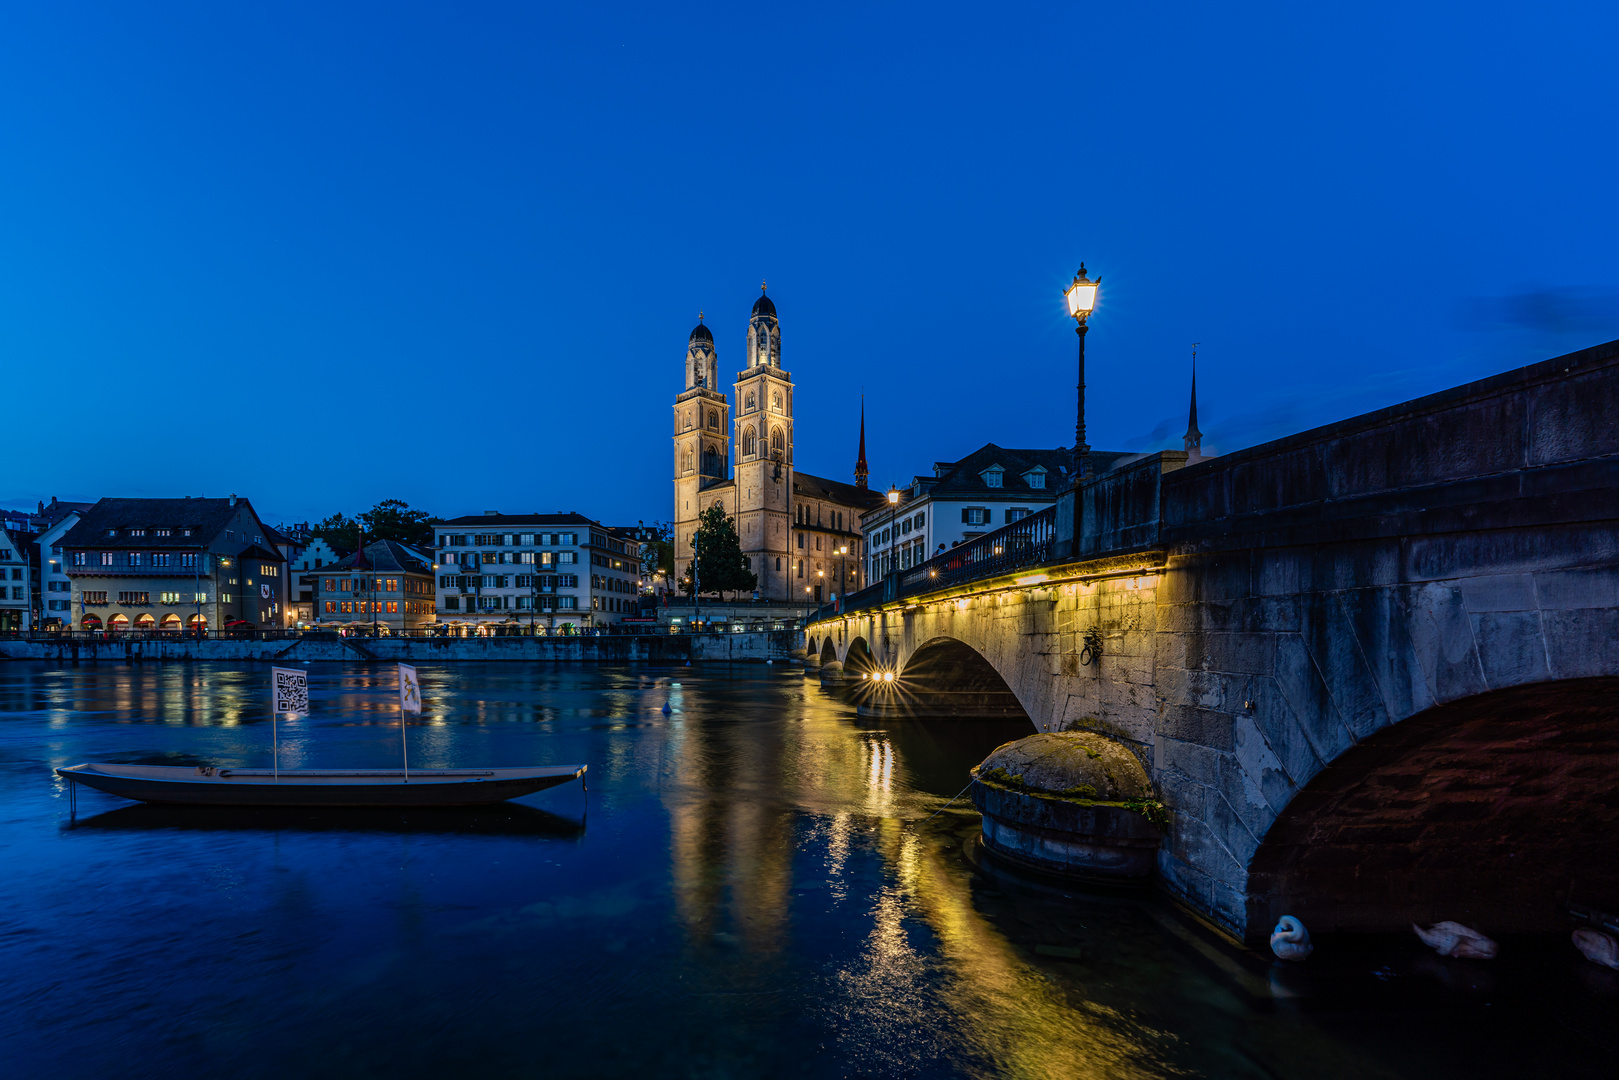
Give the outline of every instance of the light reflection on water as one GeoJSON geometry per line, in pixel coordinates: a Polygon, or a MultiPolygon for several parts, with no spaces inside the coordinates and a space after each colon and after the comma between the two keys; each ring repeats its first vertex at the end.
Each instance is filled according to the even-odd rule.
{"type": "MultiPolygon", "coordinates": [[[[1492,1075],[1495,1066],[1584,1075],[1588,1058],[1567,1050],[1550,1071],[1534,1034],[1484,1047],[1472,1045],[1491,1015],[1477,998],[1444,1002],[1449,1030],[1415,1028],[1382,1000],[1332,996],[1330,1008],[1258,999],[1161,929],[1167,904],[1124,894],[1058,899],[978,876],[969,855],[977,818],[956,795],[971,764],[1023,727],[1004,723],[871,726],[792,670],[750,668],[420,666],[426,712],[408,731],[413,766],[588,762],[590,795],[573,786],[483,812],[226,812],[138,807],[86,792],[70,828],[65,793],[48,769],[86,759],[269,764],[264,670],[203,665],[0,666],[0,866],[0,1039],[9,1075],[442,1076],[886,1076],[1051,1077],[1492,1075]]],[[[283,767],[388,765],[398,760],[399,730],[391,670],[314,665],[311,714],[279,725],[283,767]]],[[[1360,988],[1369,966],[1343,967],[1344,984],[1360,988]]]]}

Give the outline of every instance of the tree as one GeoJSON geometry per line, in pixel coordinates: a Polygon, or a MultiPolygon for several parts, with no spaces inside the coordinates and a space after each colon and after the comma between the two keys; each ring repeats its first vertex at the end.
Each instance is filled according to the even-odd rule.
{"type": "Polygon", "coordinates": [[[661,570],[672,581],[674,570],[674,556],[673,529],[671,523],[654,521],[651,527],[653,534],[651,538],[643,541],[640,549],[642,577],[649,578],[661,570]]]}
{"type": "MultiPolygon", "coordinates": [[[[696,539],[695,565],[703,590],[721,593],[722,601],[727,591],[750,590],[757,586],[757,578],[747,567],[741,551],[734,521],[719,504],[701,512],[696,539]]],[[[696,590],[697,581],[682,581],[682,589],[690,594],[696,590]]]]}
{"type": "Polygon", "coordinates": [[[388,540],[418,548],[430,547],[432,542],[431,514],[411,509],[405,502],[395,499],[387,499],[378,503],[370,510],[358,516],[364,524],[368,542],[372,539],[388,540]]]}
{"type": "Polygon", "coordinates": [[[359,542],[360,523],[339,512],[322,521],[311,530],[313,535],[324,540],[335,550],[351,552],[357,549],[359,542]]]}

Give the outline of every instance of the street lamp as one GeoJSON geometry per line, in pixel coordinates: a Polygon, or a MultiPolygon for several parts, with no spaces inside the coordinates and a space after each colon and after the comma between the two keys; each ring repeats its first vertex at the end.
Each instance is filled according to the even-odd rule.
{"type": "Polygon", "coordinates": [[[897,507],[899,503],[900,493],[897,488],[891,486],[886,495],[887,500],[891,506],[891,545],[890,562],[885,574],[892,573],[897,564],[895,553],[898,531],[894,526],[897,515],[897,507]]]}
{"type": "Polygon", "coordinates": [[[1076,487],[1084,477],[1088,464],[1089,448],[1085,441],[1085,337],[1088,329],[1087,318],[1095,308],[1099,282],[1089,280],[1083,262],[1073,281],[1064,292],[1069,315],[1076,320],[1076,333],[1078,337],[1078,367],[1076,435],[1074,449],[1074,470],[1076,487]]]}
{"type": "Polygon", "coordinates": [[[844,607],[844,600],[847,590],[847,581],[846,558],[848,551],[848,544],[841,544],[837,550],[840,557],[840,568],[838,596],[838,608],[841,612],[844,607]]]}

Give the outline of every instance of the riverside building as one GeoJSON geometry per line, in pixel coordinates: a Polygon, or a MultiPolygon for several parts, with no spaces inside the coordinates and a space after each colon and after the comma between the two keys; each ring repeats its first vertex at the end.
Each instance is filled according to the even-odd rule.
{"type": "Polygon", "coordinates": [[[60,541],[71,586],[72,622],[78,629],[140,632],[256,628],[277,625],[284,602],[282,556],[266,543],[267,530],[246,498],[103,498],[88,509],[60,541]]]}
{"type": "Polygon", "coordinates": [[[437,619],[455,632],[484,634],[571,631],[612,625],[636,613],[640,576],[639,544],[578,513],[513,515],[490,511],[434,523],[437,564],[437,619]]]}
{"type": "Polygon", "coordinates": [[[323,628],[338,628],[385,633],[423,629],[436,623],[434,565],[428,556],[389,539],[366,543],[363,549],[304,575],[312,581],[314,624],[323,628]]]}

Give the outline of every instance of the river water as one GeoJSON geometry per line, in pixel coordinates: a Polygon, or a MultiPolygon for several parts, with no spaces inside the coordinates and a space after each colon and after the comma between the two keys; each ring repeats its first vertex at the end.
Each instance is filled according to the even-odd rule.
{"type": "MultiPolygon", "coordinates": [[[[1514,1077],[1614,1075],[1619,984],[1559,941],[1508,942],[1494,964],[1434,960],[1408,939],[1323,941],[1308,965],[1278,965],[1226,945],[1166,901],[1142,894],[1062,894],[981,871],[973,844],[977,815],[955,796],[986,751],[1028,731],[1005,723],[870,724],[792,667],[421,666],[426,713],[407,729],[412,766],[587,763],[589,793],[575,783],[491,811],[236,812],[151,808],[81,791],[75,816],[51,768],[84,760],[267,767],[271,759],[266,668],[200,664],[59,666],[0,662],[0,1072],[9,1077],[1051,1077],[1514,1077]]],[[[282,767],[393,766],[401,740],[391,668],[310,664],[311,715],[279,724],[282,767]]]]}

